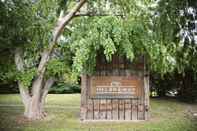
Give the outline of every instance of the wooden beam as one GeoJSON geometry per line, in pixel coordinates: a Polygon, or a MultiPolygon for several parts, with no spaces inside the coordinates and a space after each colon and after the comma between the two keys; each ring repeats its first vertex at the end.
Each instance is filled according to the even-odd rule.
{"type": "Polygon", "coordinates": [[[145,107],[145,120],[149,120],[150,118],[150,107],[149,103],[150,105],[149,100],[149,72],[146,66],[146,60],[144,56],[144,94],[145,92],[144,96],[145,95],[144,99],[145,107]]]}
{"type": "Polygon", "coordinates": [[[87,113],[88,107],[88,87],[89,83],[88,85],[89,80],[88,75],[85,75],[85,74],[81,76],[81,106],[80,110],[81,108],[80,113],[81,111],[80,115],[80,119],[81,121],[86,120],[87,113]]]}

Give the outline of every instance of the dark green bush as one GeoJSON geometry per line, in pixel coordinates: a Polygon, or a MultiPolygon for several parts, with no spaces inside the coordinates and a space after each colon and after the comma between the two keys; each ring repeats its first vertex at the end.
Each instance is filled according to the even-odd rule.
{"type": "Polygon", "coordinates": [[[16,83],[7,83],[5,84],[0,84],[0,94],[6,94],[19,93],[19,91],[16,83]]]}
{"type": "Polygon", "coordinates": [[[69,93],[67,94],[72,93],[80,93],[81,89],[80,90],[80,85],[75,84],[61,83],[55,83],[52,87],[51,89],[50,87],[49,93],[56,94],[62,94],[66,93],[64,94],[69,93]]]}

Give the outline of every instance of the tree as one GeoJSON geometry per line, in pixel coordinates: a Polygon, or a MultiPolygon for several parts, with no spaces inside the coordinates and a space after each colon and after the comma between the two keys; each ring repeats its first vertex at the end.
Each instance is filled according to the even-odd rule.
{"type": "Polygon", "coordinates": [[[196,93],[195,81],[196,71],[197,64],[196,61],[197,52],[196,54],[197,34],[196,36],[197,31],[197,27],[196,22],[197,18],[196,16],[197,6],[195,1],[189,0],[181,0],[183,1],[175,0],[172,1],[168,0],[162,0],[158,2],[158,6],[156,8],[156,17],[154,18],[156,31],[157,35],[157,38],[159,38],[159,41],[164,41],[169,47],[174,49],[174,60],[176,64],[175,68],[173,71],[174,77],[178,78],[179,83],[177,88],[180,88],[179,93],[181,99],[185,99],[186,98],[189,102],[197,98],[194,97],[196,93]]]}
{"type": "MultiPolygon", "coordinates": [[[[44,111],[44,102],[49,89],[54,82],[54,78],[51,76],[57,75],[62,72],[66,72],[65,67],[69,63],[63,63],[63,60],[56,59],[57,54],[59,51],[58,46],[65,46],[60,44],[61,42],[60,37],[63,31],[65,26],[69,23],[80,8],[85,4],[86,0],[82,0],[77,3],[72,7],[68,8],[69,12],[64,14],[65,7],[70,3],[73,4],[74,1],[67,2],[63,0],[59,1],[55,0],[50,1],[46,0],[38,1],[25,0],[22,2],[19,0],[10,0],[6,1],[0,1],[1,8],[3,9],[1,13],[3,19],[4,16],[5,21],[2,20],[2,28],[4,28],[1,33],[7,35],[1,39],[1,45],[6,42],[5,51],[7,48],[12,53],[14,49],[14,57],[17,71],[15,71],[16,79],[17,80],[20,93],[24,106],[25,110],[24,115],[28,118],[33,120],[42,118],[46,115],[44,111]],[[61,14],[59,18],[57,16],[58,13],[61,14]],[[13,22],[13,17],[17,19],[13,22]],[[16,47],[16,42],[18,44],[16,47]],[[18,31],[22,31],[18,33],[18,31]],[[8,44],[10,47],[8,48],[8,44]]],[[[63,55],[65,55],[65,51],[63,55]]]]}
{"type": "MultiPolygon", "coordinates": [[[[43,85],[44,80],[44,76],[46,71],[46,66],[52,53],[54,49],[57,44],[57,41],[62,32],[62,31],[64,28],[71,20],[76,13],[83,5],[86,1],[87,0],[81,0],[80,2],[76,4],[73,8],[68,14],[64,16],[59,18],[54,29],[52,33],[52,40],[50,44],[49,42],[49,47],[44,50],[42,55],[38,66],[36,70],[36,77],[32,83],[32,96],[30,96],[24,88],[22,84],[19,81],[18,85],[20,89],[21,94],[24,101],[26,112],[25,110],[25,114],[28,118],[35,119],[39,119],[43,117],[43,115],[45,115],[43,111],[43,106],[45,98],[48,92],[49,87],[53,84],[54,80],[51,78],[49,78],[43,85]]],[[[21,57],[21,51],[18,49],[16,50],[15,59],[18,71],[19,70],[23,70],[23,65],[21,57]]]]}

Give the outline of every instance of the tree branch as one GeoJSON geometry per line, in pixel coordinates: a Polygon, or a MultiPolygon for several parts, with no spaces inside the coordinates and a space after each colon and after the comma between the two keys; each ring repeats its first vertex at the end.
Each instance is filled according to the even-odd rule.
{"type": "MultiPolygon", "coordinates": [[[[16,47],[15,54],[15,63],[18,71],[22,72],[23,70],[24,72],[24,64],[22,56],[23,55],[23,51],[19,46],[17,49],[16,47]]],[[[18,82],[18,86],[22,99],[22,100],[24,104],[25,105],[26,105],[31,97],[30,97],[29,93],[28,88],[24,87],[24,86],[19,80],[18,82]]]]}
{"type": "Polygon", "coordinates": [[[54,84],[55,80],[55,79],[51,77],[52,78],[50,78],[46,81],[44,86],[41,100],[44,105],[44,103],[45,99],[51,86],[54,84]]]}
{"type": "Polygon", "coordinates": [[[41,60],[38,67],[38,75],[43,75],[45,71],[45,66],[47,63],[49,59],[50,55],[52,52],[54,48],[57,43],[57,40],[65,27],[72,19],[80,8],[84,5],[87,0],[81,0],[81,1],[77,3],[69,13],[63,17],[60,17],[55,28],[54,27],[53,36],[52,42],[49,44],[49,48],[45,50],[41,58],[41,60]]]}
{"type": "Polygon", "coordinates": [[[59,36],[63,30],[66,24],[67,25],[70,21],[75,15],[80,8],[85,4],[86,0],[80,0],[80,1],[67,15],[62,18],[59,19],[57,25],[54,30],[53,35],[53,43],[56,43],[59,36]]]}

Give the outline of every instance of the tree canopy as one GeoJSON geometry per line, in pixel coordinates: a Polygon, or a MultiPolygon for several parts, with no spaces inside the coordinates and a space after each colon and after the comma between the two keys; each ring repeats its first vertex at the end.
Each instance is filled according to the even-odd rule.
{"type": "MultiPolygon", "coordinates": [[[[181,73],[187,68],[196,69],[196,61],[194,60],[196,56],[196,42],[195,11],[195,6],[192,2],[184,1],[176,1],[162,0],[158,2],[156,1],[126,1],[122,0],[120,1],[110,1],[111,10],[113,13],[113,7],[116,7],[116,13],[106,16],[85,17],[76,19],[73,25],[73,32],[71,33],[70,42],[71,48],[75,55],[73,62],[73,71],[79,74],[84,73],[89,73],[93,72],[95,64],[95,59],[98,51],[102,50],[104,55],[109,62],[113,54],[118,53],[125,56],[131,61],[140,55],[146,56],[151,70],[163,74],[173,72],[176,70],[181,73]],[[117,17],[117,11],[119,15],[117,17]]],[[[101,12],[105,15],[105,8],[101,12]]]]}
{"type": "Polygon", "coordinates": [[[154,11],[152,8],[154,2],[150,1],[123,1],[117,1],[111,2],[111,6],[117,6],[119,16],[116,16],[116,14],[107,16],[85,17],[76,19],[73,25],[73,32],[71,33],[70,40],[71,49],[75,54],[73,61],[73,71],[78,74],[85,73],[92,73],[94,69],[95,65],[95,59],[98,51],[101,49],[107,60],[110,61],[113,54],[117,53],[121,55],[125,55],[131,62],[135,58],[139,57],[140,55],[144,55],[148,60],[151,69],[162,73],[172,72],[176,65],[175,60],[175,45],[170,46],[170,45],[160,41],[157,37],[157,33],[154,31],[155,27],[153,24],[154,18],[154,11]]]}
{"type": "Polygon", "coordinates": [[[196,47],[197,43],[196,38],[197,28],[196,21],[197,17],[196,16],[196,12],[197,6],[195,2],[191,0],[181,0],[183,1],[175,0],[172,1],[168,0],[160,0],[158,4],[157,10],[155,11],[157,14],[155,20],[155,26],[157,35],[157,39],[158,37],[160,42],[161,41],[167,43],[164,45],[169,45],[171,49],[174,45],[175,46],[174,50],[175,52],[173,55],[175,59],[176,64],[176,68],[174,69],[180,72],[184,72],[190,69],[196,72],[196,68],[197,64],[195,58],[196,60],[196,47]],[[174,44],[169,44],[172,43],[174,44]]]}

